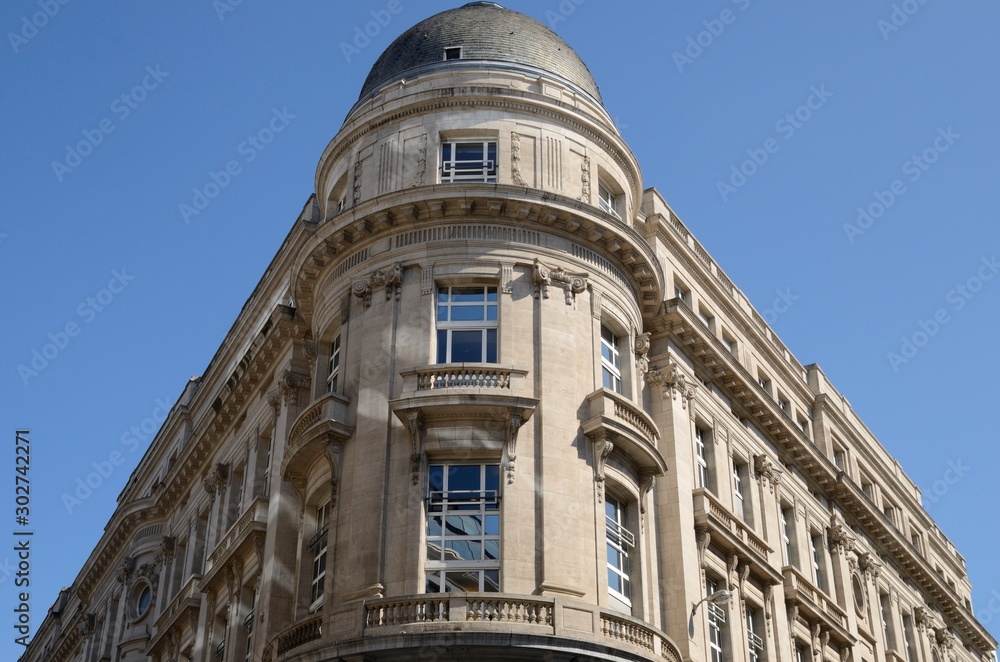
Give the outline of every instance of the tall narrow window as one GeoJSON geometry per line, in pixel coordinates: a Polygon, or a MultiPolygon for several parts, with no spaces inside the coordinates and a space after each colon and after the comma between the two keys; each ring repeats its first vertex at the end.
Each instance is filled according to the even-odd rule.
{"type": "Polygon", "coordinates": [[[442,146],[442,162],[441,183],[472,182],[497,183],[497,140],[476,140],[474,141],[454,141],[444,142],[442,146]]]}
{"type": "Polygon", "coordinates": [[[328,393],[335,393],[339,392],[340,386],[340,381],[341,337],[339,332],[331,344],[327,380],[327,389],[328,393]]]}
{"type": "Polygon", "coordinates": [[[734,509],[736,513],[742,520],[748,524],[753,525],[753,519],[752,508],[749,489],[749,481],[748,466],[744,463],[733,457],[732,470],[734,498],[734,509]]]}
{"type": "MultiPolygon", "coordinates": [[[[709,643],[711,662],[725,662],[724,647],[724,636],[723,625],[725,622],[725,611],[721,606],[711,602],[707,602],[709,630],[709,643]]],[[[715,579],[709,578],[706,581],[706,595],[711,595],[719,589],[715,579]]]]}
{"type": "Polygon", "coordinates": [[[274,432],[272,429],[268,434],[266,449],[263,465],[263,469],[262,496],[269,496],[270,477],[272,460],[274,432]]]}
{"type": "Polygon", "coordinates": [[[619,339],[607,326],[601,325],[601,348],[602,364],[603,386],[617,393],[622,393],[622,383],[621,379],[619,339]]]}
{"type": "Polygon", "coordinates": [[[823,545],[823,535],[817,532],[813,532],[810,538],[812,561],[814,580],[817,587],[824,591],[828,590],[827,585],[825,567],[825,561],[823,545]]]}
{"type": "Polygon", "coordinates": [[[891,603],[889,593],[880,593],[879,597],[880,601],[880,609],[883,626],[884,640],[886,650],[896,650],[895,631],[893,625],[891,603]]]}
{"type": "Polygon", "coordinates": [[[243,625],[246,632],[244,662],[251,662],[253,654],[253,639],[255,616],[255,611],[259,590],[256,586],[251,592],[248,608],[248,612],[244,620],[243,625]]]}
{"type": "Polygon", "coordinates": [[[795,545],[795,537],[794,526],[795,520],[794,509],[790,506],[783,505],[781,511],[781,520],[783,544],[785,553],[785,561],[786,565],[797,565],[797,557],[795,545]]]}
{"type": "Polygon", "coordinates": [[[810,662],[811,658],[808,654],[808,651],[806,647],[800,643],[796,642],[795,645],[795,662],[810,662]]]}
{"type": "Polygon", "coordinates": [[[605,500],[605,504],[607,539],[607,567],[609,592],[612,597],[623,603],[626,607],[631,608],[630,567],[629,557],[630,549],[634,547],[635,541],[634,536],[628,527],[625,505],[617,499],[609,495],[605,500]]]}
{"type": "Polygon", "coordinates": [[[496,363],[498,359],[497,347],[498,308],[497,286],[468,286],[464,287],[440,287],[438,291],[437,312],[437,363],[496,363]]]}
{"type": "Polygon", "coordinates": [[[904,634],[905,652],[905,658],[907,662],[917,662],[916,655],[917,648],[914,633],[913,619],[910,613],[902,613],[902,621],[904,634]]]}
{"type": "Polygon", "coordinates": [[[745,610],[745,614],[748,643],[749,662],[763,662],[764,658],[764,644],[760,628],[760,618],[758,610],[748,604],[745,610]]]}
{"type": "Polygon", "coordinates": [[[328,500],[316,508],[315,519],[315,533],[310,541],[309,546],[312,556],[312,575],[310,593],[310,611],[314,611],[322,606],[322,602],[327,564],[328,542],[330,501],[328,500]]]}
{"type": "Polygon", "coordinates": [[[620,220],[619,214],[617,210],[617,198],[613,191],[603,183],[599,183],[599,199],[600,207],[611,215],[620,220]]]}
{"type": "Polygon", "coordinates": [[[426,518],[426,589],[427,593],[460,591],[477,592],[498,592],[501,561],[500,551],[500,485],[498,464],[472,465],[433,464],[429,468],[429,488],[426,518]]]}
{"type": "MultiPolygon", "coordinates": [[[[226,643],[229,626],[229,619],[227,615],[224,619],[217,619],[216,624],[216,628],[218,628],[218,642],[215,649],[215,659],[219,661],[223,660],[225,656],[226,643]]],[[[228,614],[229,610],[228,606],[224,609],[224,613],[228,614]]]]}
{"type": "Polygon", "coordinates": [[[697,487],[709,489],[710,480],[708,457],[709,431],[696,424],[694,445],[697,468],[697,487]]]}

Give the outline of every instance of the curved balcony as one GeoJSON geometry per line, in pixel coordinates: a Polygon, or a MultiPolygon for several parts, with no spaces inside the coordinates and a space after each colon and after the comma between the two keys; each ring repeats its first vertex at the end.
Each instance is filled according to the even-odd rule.
{"type": "Polygon", "coordinates": [[[627,399],[607,389],[602,388],[587,397],[590,418],[583,424],[583,431],[589,437],[593,438],[602,434],[611,436],[615,447],[626,455],[636,466],[641,474],[662,475],[667,471],[666,463],[657,448],[658,432],[655,422],[643,411],[627,399]]]}
{"type": "Polygon", "coordinates": [[[373,599],[346,606],[330,615],[335,626],[329,628],[321,616],[312,616],[283,631],[265,649],[263,662],[282,662],[293,659],[326,659],[358,655],[374,662],[400,659],[401,651],[410,650],[413,654],[435,648],[460,649],[468,656],[483,662],[498,660],[545,660],[561,652],[568,659],[580,659],[682,662],[679,649],[666,634],[641,621],[589,604],[556,598],[507,594],[449,593],[373,599]]]}
{"type": "Polygon", "coordinates": [[[307,466],[323,453],[324,446],[330,441],[343,441],[352,437],[355,429],[347,424],[348,407],[351,401],[340,394],[327,394],[305,409],[297,418],[290,429],[288,443],[289,449],[282,462],[281,475],[285,476],[291,466],[307,466]]]}

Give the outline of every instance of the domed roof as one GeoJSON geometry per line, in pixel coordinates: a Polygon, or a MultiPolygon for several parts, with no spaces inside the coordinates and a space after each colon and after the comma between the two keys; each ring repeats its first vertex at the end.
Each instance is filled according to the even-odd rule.
{"type": "MultiPolygon", "coordinates": [[[[599,90],[589,70],[572,48],[549,28],[535,19],[503,7],[493,2],[472,2],[460,7],[439,13],[417,24],[398,37],[376,61],[365,82],[360,95],[361,100],[388,82],[404,78],[415,70],[436,66],[465,66],[470,61],[492,61],[520,65],[554,74],[601,101],[599,90]],[[460,59],[446,59],[446,49],[461,48],[460,59]]],[[[452,50],[450,56],[458,56],[458,52],[452,50]]]]}

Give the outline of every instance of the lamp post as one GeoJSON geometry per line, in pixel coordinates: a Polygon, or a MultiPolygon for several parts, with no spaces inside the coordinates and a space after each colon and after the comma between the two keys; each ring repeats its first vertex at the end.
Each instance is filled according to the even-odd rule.
{"type": "Polygon", "coordinates": [[[689,637],[694,638],[694,617],[699,606],[707,601],[713,604],[720,605],[728,603],[731,596],[730,590],[725,589],[721,589],[707,596],[698,602],[694,604],[690,613],[689,622],[689,637]]]}

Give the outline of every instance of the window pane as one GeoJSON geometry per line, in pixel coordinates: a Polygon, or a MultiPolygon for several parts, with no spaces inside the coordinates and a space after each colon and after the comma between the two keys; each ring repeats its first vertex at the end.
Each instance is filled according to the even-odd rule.
{"type": "Polygon", "coordinates": [[[499,545],[499,540],[488,540],[484,542],[484,552],[486,560],[497,560],[500,558],[499,545]]]}
{"type": "Polygon", "coordinates": [[[485,518],[485,535],[499,535],[499,515],[487,515],[485,518]]]}
{"type": "Polygon", "coordinates": [[[479,592],[479,571],[470,571],[466,572],[445,572],[445,588],[446,592],[479,592]]]}
{"type": "Polygon", "coordinates": [[[483,302],[485,297],[484,291],[484,287],[453,287],[451,290],[451,301],[457,303],[483,302]]]}
{"type": "Polygon", "coordinates": [[[443,146],[443,161],[451,161],[451,144],[446,142],[443,146]]]}
{"type": "Polygon", "coordinates": [[[499,570],[487,570],[484,572],[483,583],[483,592],[499,592],[499,570]]]}
{"type": "Polygon", "coordinates": [[[486,329],[486,363],[497,363],[497,329],[486,329]]]}
{"type": "Polygon", "coordinates": [[[448,313],[449,307],[440,305],[437,308],[437,320],[445,322],[449,321],[449,317],[448,313]]]}
{"type": "Polygon", "coordinates": [[[432,516],[427,518],[427,536],[440,536],[442,532],[441,524],[442,524],[440,516],[432,516]]]}
{"type": "Polygon", "coordinates": [[[449,540],[446,544],[445,560],[448,561],[462,560],[477,561],[482,559],[482,545],[479,541],[449,540]]]}
{"type": "Polygon", "coordinates": [[[438,330],[437,335],[437,363],[447,363],[448,361],[447,357],[448,349],[448,330],[438,330]]]}
{"type": "Polygon", "coordinates": [[[485,489],[490,491],[499,492],[499,465],[487,465],[485,468],[485,489]]]}
{"type": "Polygon", "coordinates": [[[481,516],[475,515],[465,515],[461,516],[451,516],[447,517],[446,524],[447,534],[450,536],[477,536],[482,535],[483,531],[482,520],[481,516]]]}
{"type": "Polygon", "coordinates": [[[448,478],[448,488],[449,492],[460,491],[470,491],[479,492],[481,489],[481,465],[459,465],[449,467],[448,478]]]}
{"type": "Polygon", "coordinates": [[[434,572],[436,573],[427,573],[426,577],[425,592],[430,593],[437,593],[441,591],[441,584],[440,573],[434,572]]]}
{"type": "Polygon", "coordinates": [[[474,362],[482,362],[482,330],[453,330],[451,337],[452,344],[451,353],[451,363],[474,362]]]}
{"type": "Polygon", "coordinates": [[[497,305],[487,305],[486,310],[486,319],[490,321],[497,321],[497,305]]]}
{"type": "MultiPolygon", "coordinates": [[[[451,321],[457,322],[464,321],[484,321],[484,306],[480,305],[472,306],[453,306],[451,309],[451,321]]],[[[439,318],[439,321],[448,321],[448,320],[439,318]]]]}
{"type": "Polygon", "coordinates": [[[444,490],[443,477],[443,466],[439,465],[431,465],[429,468],[429,488],[432,492],[444,490]]]}
{"type": "Polygon", "coordinates": [[[442,561],[442,554],[443,550],[438,541],[428,541],[426,545],[427,561],[442,561]]]}
{"type": "Polygon", "coordinates": [[[487,301],[493,302],[497,302],[497,287],[486,287],[487,295],[487,301]]]}
{"type": "Polygon", "coordinates": [[[456,144],[456,160],[460,161],[473,160],[483,160],[483,143],[479,142],[474,143],[460,143],[456,144]]]}

